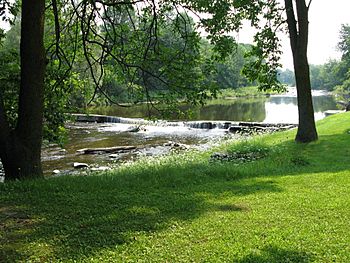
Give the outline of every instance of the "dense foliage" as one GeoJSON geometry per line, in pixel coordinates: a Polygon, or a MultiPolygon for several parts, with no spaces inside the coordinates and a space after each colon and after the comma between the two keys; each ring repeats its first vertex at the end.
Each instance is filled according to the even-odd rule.
{"type": "Polygon", "coordinates": [[[338,95],[340,95],[341,99],[349,101],[350,97],[350,25],[342,25],[342,27],[340,33],[340,40],[338,46],[339,49],[342,53],[341,61],[338,63],[336,68],[335,69],[335,75],[340,81],[340,85],[337,86],[335,90],[338,95]]]}

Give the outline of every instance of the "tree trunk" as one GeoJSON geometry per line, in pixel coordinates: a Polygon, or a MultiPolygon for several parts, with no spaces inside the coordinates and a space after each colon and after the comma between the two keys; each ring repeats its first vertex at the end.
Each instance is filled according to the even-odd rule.
{"type": "Polygon", "coordinates": [[[45,54],[43,41],[45,0],[22,0],[21,37],[20,55],[21,57],[21,79],[19,99],[18,121],[15,129],[11,131],[6,120],[3,103],[0,103],[0,123],[3,130],[0,133],[0,155],[5,171],[5,180],[23,179],[43,176],[41,165],[41,151],[43,120],[43,98],[44,84],[45,62],[45,54]]]}
{"type": "Polygon", "coordinates": [[[293,4],[292,0],[285,0],[285,7],[287,14],[287,20],[290,38],[290,42],[293,55],[293,59],[296,82],[298,104],[299,124],[295,141],[305,143],[317,140],[318,137],[316,129],[311,91],[311,87],[308,61],[307,57],[308,35],[308,6],[306,6],[305,0],[296,0],[296,7],[298,22],[296,22],[293,4]]]}
{"type": "Polygon", "coordinates": [[[20,179],[38,178],[42,176],[40,153],[38,154],[25,144],[21,142],[16,135],[13,133],[7,138],[7,142],[5,143],[4,154],[2,154],[2,161],[5,173],[5,181],[20,179]]]}
{"type": "MultiPolygon", "coordinates": [[[[299,120],[299,124],[297,134],[295,140],[299,142],[305,143],[317,140],[318,137],[315,124],[313,104],[312,100],[310,79],[309,72],[309,66],[306,58],[301,53],[301,58],[295,59],[294,61],[295,67],[294,66],[296,81],[299,120]]],[[[296,55],[299,56],[299,54],[296,55]]]]}

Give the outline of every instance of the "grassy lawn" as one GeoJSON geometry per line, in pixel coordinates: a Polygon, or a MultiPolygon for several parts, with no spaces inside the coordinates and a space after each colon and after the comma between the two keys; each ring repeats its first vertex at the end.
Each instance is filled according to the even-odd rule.
{"type": "Polygon", "coordinates": [[[209,161],[211,153],[189,153],[162,158],[143,160],[138,163],[107,174],[81,177],[62,177],[35,181],[0,184],[0,262],[240,262],[350,262],[350,112],[329,117],[318,122],[319,141],[306,145],[294,144],[294,131],[282,132],[236,143],[230,142],[212,151],[225,152],[234,157],[231,161],[209,161]]]}

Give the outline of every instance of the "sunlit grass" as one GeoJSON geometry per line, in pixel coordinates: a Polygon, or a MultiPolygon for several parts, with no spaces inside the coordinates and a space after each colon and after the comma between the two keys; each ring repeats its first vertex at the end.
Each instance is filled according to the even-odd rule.
{"type": "Polygon", "coordinates": [[[326,118],[318,123],[319,141],[305,145],[294,143],[295,130],[260,136],[235,142],[225,142],[220,146],[207,152],[190,152],[158,158],[146,158],[132,165],[126,165],[116,171],[86,177],[70,176],[35,181],[0,184],[0,262],[211,262],[350,262],[350,148],[350,114],[346,113],[326,118]],[[240,161],[234,158],[228,161],[211,160],[211,155],[216,152],[240,156],[240,161]]]}

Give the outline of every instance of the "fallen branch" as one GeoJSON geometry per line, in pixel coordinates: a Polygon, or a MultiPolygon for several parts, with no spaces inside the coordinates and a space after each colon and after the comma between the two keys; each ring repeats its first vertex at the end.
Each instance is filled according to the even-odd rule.
{"type": "Polygon", "coordinates": [[[116,146],[114,147],[96,148],[86,148],[77,150],[77,152],[81,153],[82,154],[91,154],[108,153],[113,153],[120,152],[129,151],[133,150],[137,148],[136,146],[116,146]]]}

